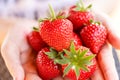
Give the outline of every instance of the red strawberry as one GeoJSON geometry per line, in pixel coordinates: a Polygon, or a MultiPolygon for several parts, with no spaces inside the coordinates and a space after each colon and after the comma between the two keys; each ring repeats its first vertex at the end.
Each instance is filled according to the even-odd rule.
{"type": "MultiPolygon", "coordinates": [[[[54,52],[49,53],[51,52],[50,51],[48,48],[44,48],[38,53],[37,57],[36,62],[39,75],[43,80],[50,80],[60,75],[60,72],[57,64],[54,64],[54,63],[53,59],[51,59],[47,56],[53,54],[54,56],[54,52]],[[48,55],[45,54],[47,51],[48,55]]],[[[53,56],[52,55],[52,57],[53,57],[53,56]]]]}
{"type": "Polygon", "coordinates": [[[64,74],[62,75],[70,79],[71,80],[85,80],[89,78],[94,72],[96,69],[96,64],[95,55],[91,53],[88,49],[88,48],[82,46],[77,49],[75,47],[73,43],[72,43],[70,47],[70,51],[66,50],[64,50],[65,54],[65,56],[62,55],[62,59],[57,61],[57,63],[62,64],[62,69],[64,74]]]}
{"type": "Polygon", "coordinates": [[[82,45],[81,39],[80,38],[77,34],[73,32],[73,41],[76,47],[78,47],[82,45]]]}
{"type": "MultiPolygon", "coordinates": [[[[46,20],[41,23],[40,28],[41,26],[40,33],[40,34],[43,40],[50,46],[54,48],[58,51],[63,51],[61,50],[69,48],[72,37],[73,27],[72,23],[67,19],[63,19],[63,18],[57,16],[56,18],[54,14],[52,18],[49,19],[51,20],[46,20]]],[[[52,13],[54,13],[53,11],[52,13]]]]}
{"type": "Polygon", "coordinates": [[[94,53],[98,53],[103,45],[104,45],[105,42],[107,37],[107,32],[106,28],[102,25],[96,24],[92,23],[94,24],[91,24],[83,28],[80,33],[82,39],[85,45],[90,48],[90,50],[94,53]]]}
{"type": "Polygon", "coordinates": [[[72,22],[74,27],[73,26],[74,30],[77,30],[82,28],[82,27],[90,23],[89,20],[93,19],[93,16],[91,12],[87,10],[92,6],[90,4],[89,6],[85,8],[82,2],[79,3],[77,5],[70,8],[68,19],[72,22]]]}
{"type": "Polygon", "coordinates": [[[48,46],[47,45],[42,39],[40,35],[39,36],[39,32],[35,31],[31,31],[33,32],[30,32],[27,36],[29,44],[31,45],[34,50],[38,52],[39,51],[44,47],[48,46]]]}

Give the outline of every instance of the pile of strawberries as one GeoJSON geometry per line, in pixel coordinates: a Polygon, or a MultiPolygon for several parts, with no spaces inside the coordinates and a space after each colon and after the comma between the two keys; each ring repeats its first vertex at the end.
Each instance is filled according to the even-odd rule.
{"type": "Polygon", "coordinates": [[[36,63],[39,76],[44,80],[50,80],[58,76],[66,77],[71,80],[85,80],[91,76],[94,72],[96,68],[95,54],[96,56],[97,54],[105,43],[107,36],[107,31],[105,27],[100,23],[99,22],[95,22],[93,13],[90,10],[89,12],[89,8],[92,6],[90,5],[86,7],[85,8],[82,2],[78,2],[75,6],[72,6],[69,10],[68,16],[66,18],[65,13],[60,13],[56,16],[51,6],[48,7],[50,7],[50,11],[51,17],[40,20],[39,28],[34,28],[34,30],[29,34],[28,34],[27,38],[30,45],[36,52],[38,52],[36,60],[36,63]]]}

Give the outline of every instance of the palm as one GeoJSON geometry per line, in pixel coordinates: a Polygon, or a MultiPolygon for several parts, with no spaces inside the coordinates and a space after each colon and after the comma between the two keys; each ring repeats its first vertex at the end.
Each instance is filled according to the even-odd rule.
{"type": "MultiPolygon", "coordinates": [[[[26,80],[41,80],[39,76],[38,75],[37,70],[35,64],[35,60],[37,53],[36,53],[33,51],[28,43],[27,38],[27,34],[32,31],[32,27],[36,25],[34,24],[37,22],[31,21],[33,22],[27,21],[18,21],[17,19],[17,21],[10,31],[9,30],[8,36],[5,42],[4,40],[4,43],[6,43],[2,46],[6,47],[7,46],[11,48],[8,48],[7,52],[2,52],[7,54],[4,59],[8,59],[7,61],[12,64],[8,64],[8,68],[13,77],[16,76],[19,78],[21,79],[19,80],[23,80],[24,77],[25,79],[26,80]],[[15,61],[12,63],[10,62],[15,61]],[[9,59],[7,57],[8,55],[9,59]],[[16,71],[13,70],[16,69],[16,71]],[[25,24],[22,23],[24,22],[25,24]],[[19,31],[18,29],[19,26],[19,31]],[[12,43],[12,48],[11,46],[12,43]],[[11,55],[12,53],[12,57],[11,55]],[[11,69],[12,67],[12,71],[11,69]],[[21,76],[22,74],[22,78],[21,76]]],[[[4,51],[7,49],[5,48],[6,49],[2,51],[4,51]]],[[[58,80],[57,78],[56,80],[58,80]]]]}
{"type": "Polygon", "coordinates": [[[33,79],[33,75],[34,77],[34,79],[38,79],[39,80],[39,75],[38,77],[37,72],[35,64],[36,53],[33,51],[27,41],[27,37],[26,39],[28,33],[32,30],[32,26],[31,24],[27,25],[26,26],[28,27],[23,26],[21,27],[18,33],[20,33],[18,35],[16,34],[17,35],[13,37],[16,37],[16,41],[20,43],[16,44],[16,46],[17,44],[19,51],[20,49],[19,54],[18,58],[20,55],[20,61],[24,70],[25,74],[25,76],[26,80],[30,80],[33,79]]]}
{"type": "MultiPolygon", "coordinates": [[[[31,73],[37,73],[37,71],[35,65],[35,59],[36,53],[34,53],[30,47],[29,47],[27,51],[22,51],[20,54],[20,60],[24,69],[25,73],[28,73],[26,74],[31,73]]],[[[22,47],[25,47],[23,44],[22,47]]]]}
{"type": "MultiPolygon", "coordinates": [[[[18,39],[21,41],[18,41],[22,43],[19,43],[18,47],[20,48],[20,56],[19,54],[20,58],[20,62],[22,63],[22,66],[26,74],[26,76],[25,74],[26,80],[33,80],[33,77],[31,76],[34,76],[34,79],[37,80],[39,79],[37,78],[41,78],[36,74],[38,74],[37,71],[35,62],[37,54],[38,53],[34,52],[28,43],[27,38],[26,39],[27,34],[22,34],[25,32],[29,32],[27,28],[27,31],[25,28],[24,31],[22,31],[21,39],[18,39]]],[[[64,80],[60,77],[56,78],[53,80],[64,80]]]]}
{"type": "MultiPolygon", "coordinates": [[[[11,74],[15,79],[16,80],[24,80],[25,77],[25,80],[41,80],[37,73],[37,71],[35,65],[35,59],[36,55],[32,50],[29,45],[27,41],[26,36],[32,29],[33,26],[35,26],[34,21],[30,22],[31,21],[18,20],[14,20],[13,23],[13,25],[12,24],[8,26],[14,26],[9,32],[6,38],[3,43],[2,48],[1,46],[2,55],[11,74]]],[[[100,54],[98,56],[98,62],[100,65],[100,69],[101,67],[104,71],[107,71],[103,73],[106,77],[107,75],[106,80],[118,80],[118,76],[116,70],[115,71],[115,66],[113,58],[111,51],[111,49],[109,49],[109,46],[105,46],[107,47],[104,47],[100,54]],[[109,60],[111,65],[110,67],[109,65],[109,60]],[[113,62],[113,63],[111,62],[112,60],[113,62]],[[105,56],[107,57],[104,57],[105,56]]],[[[118,45],[120,42],[120,38],[116,33],[112,31],[114,27],[110,21],[109,21],[110,19],[104,15],[99,14],[99,11],[96,16],[98,17],[98,21],[101,21],[102,19],[103,24],[107,27],[109,31],[108,40],[114,47],[120,49],[120,45],[118,45]]],[[[100,72],[101,70],[99,69],[92,77],[92,80],[95,80],[99,77],[103,78],[102,77],[103,74],[100,74],[100,72]]],[[[5,24],[3,25],[7,26],[9,25],[5,24]]],[[[56,80],[62,80],[57,78],[56,80]]]]}
{"type": "Polygon", "coordinates": [[[18,32],[16,34],[17,29],[16,26],[13,28],[11,32],[14,34],[10,36],[10,38],[14,37],[17,38],[13,40],[15,41],[13,41],[16,46],[16,47],[19,51],[19,53],[18,57],[21,57],[19,58],[21,63],[24,68],[25,72],[27,71],[28,73],[30,69],[31,70],[30,73],[33,69],[34,67],[35,69],[34,64],[32,67],[32,63],[33,64],[35,60],[34,61],[35,57],[35,53],[33,53],[33,52],[27,41],[27,35],[32,29],[32,25],[34,24],[30,24],[29,22],[29,24],[22,26],[24,25],[18,24],[17,23],[17,28],[19,26],[20,27],[18,32]],[[15,43],[18,42],[20,43],[15,43]]]}
{"type": "MultiPolygon", "coordinates": [[[[30,76],[36,74],[37,74],[37,72],[35,64],[35,55],[36,57],[35,53],[32,52],[30,48],[29,51],[30,49],[29,53],[28,51],[21,53],[20,57],[21,55],[21,59],[22,65],[26,74],[26,76],[25,74],[26,80],[29,80],[30,76]]],[[[38,77],[38,76],[37,75],[37,77],[38,77]]]]}
{"type": "MultiPolygon", "coordinates": [[[[3,57],[7,62],[6,64],[10,72],[13,77],[14,78],[18,80],[24,80],[25,77],[25,80],[41,80],[39,76],[37,75],[37,71],[35,67],[35,55],[29,45],[27,41],[27,37],[26,39],[27,34],[31,31],[33,26],[35,26],[36,22],[34,21],[28,21],[19,19],[17,20],[10,21],[13,22],[12,26],[13,26],[9,32],[5,40],[3,46],[2,44],[3,49],[2,52],[3,54],[4,52],[3,57]],[[24,21],[24,25],[23,23],[24,21]],[[19,31],[18,29],[19,27],[19,31]]],[[[4,24],[7,26],[10,26],[8,25],[4,24]]]]}

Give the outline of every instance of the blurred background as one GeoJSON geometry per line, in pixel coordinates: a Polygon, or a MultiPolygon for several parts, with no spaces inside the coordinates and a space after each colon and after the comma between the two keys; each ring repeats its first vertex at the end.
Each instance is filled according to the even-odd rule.
{"type": "MultiPolygon", "coordinates": [[[[67,7],[68,7],[76,3],[76,1],[79,1],[77,0],[0,0],[0,48],[2,43],[3,42],[6,35],[9,30],[15,22],[13,22],[20,18],[22,21],[22,19],[31,20],[39,20],[37,19],[42,18],[46,16],[48,11],[48,3],[50,3],[56,11],[60,9],[65,9],[67,5],[67,7]]],[[[91,3],[93,4],[93,8],[94,8],[103,12],[104,12],[109,15],[114,23],[118,25],[114,27],[117,27],[117,30],[116,30],[120,36],[120,21],[119,23],[120,15],[120,0],[82,0],[87,4],[91,3]]],[[[11,76],[10,76],[8,71],[5,65],[4,61],[1,56],[1,53],[0,55],[0,80],[12,80],[11,76]]],[[[120,51],[118,50],[114,50],[114,52],[117,52],[117,57],[114,58],[116,58],[118,57],[120,61],[120,51]]],[[[119,65],[119,62],[117,62],[116,65],[119,65]]],[[[24,25],[24,22],[23,23],[24,25]]]]}

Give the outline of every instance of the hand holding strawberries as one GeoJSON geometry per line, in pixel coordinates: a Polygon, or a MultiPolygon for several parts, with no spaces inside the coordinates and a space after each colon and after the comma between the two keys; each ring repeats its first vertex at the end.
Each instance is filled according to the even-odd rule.
{"type": "Polygon", "coordinates": [[[106,15],[96,14],[98,16],[102,16],[98,19],[101,19],[103,24],[93,23],[91,22],[91,18],[93,21],[95,16],[91,14],[92,13],[90,12],[86,12],[86,10],[81,11],[81,7],[79,4],[76,6],[72,7],[72,11],[70,8],[70,14],[68,18],[69,19],[67,19],[61,15],[55,16],[55,14],[51,8],[51,13],[52,17],[50,18],[44,19],[40,24],[40,28],[38,32],[32,31],[27,37],[29,42],[31,46],[35,51],[39,52],[38,54],[32,53],[31,49],[28,43],[27,42],[26,35],[25,33],[29,30],[21,27],[20,33],[14,33],[16,32],[16,28],[13,29],[11,34],[7,36],[9,37],[7,38],[2,47],[2,53],[8,67],[13,77],[17,80],[24,80],[25,77],[26,79],[27,80],[32,80],[34,79],[39,80],[41,76],[42,80],[50,80],[55,78],[59,76],[62,76],[71,80],[84,80],[90,78],[93,80],[118,80],[118,76],[115,67],[114,61],[112,55],[111,49],[106,43],[106,39],[108,39],[110,43],[120,49],[120,46],[116,43],[119,43],[120,38],[115,35],[115,34],[111,33],[111,25],[107,25],[110,23],[108,19],[109,19],[106,15]],[[16,37],[18,38],[14,40],[14,43],[10,41],[14,38],[16,37]],[[110,38],[115,38],[113,39],[117,41],[113,44],[114,41],[110,38]],[[95,59],[95,54],[96,52],[97,61],[97,63],[95,59]],[[10,56],[14,51],[14,57],[10,56]],[[9,44],[13,44],[13,45],[12,49],[9,44]],[[90,14],[90,17],[88,17],[88,13],[90,14]],[[10,60],[14,62],[11,64],[10,60]],[[9,59],[5,56],[8,55],[9,59]],[[5,50],[6,48],[7,46],[7,51],[5,50]],[[37,70],[36,68],[35,66],[37,66],[37,70]],[[109,62],[111,61],[112,63],[109,62]],[[96,68],[97,65],[97,70],[96,68]]]}

